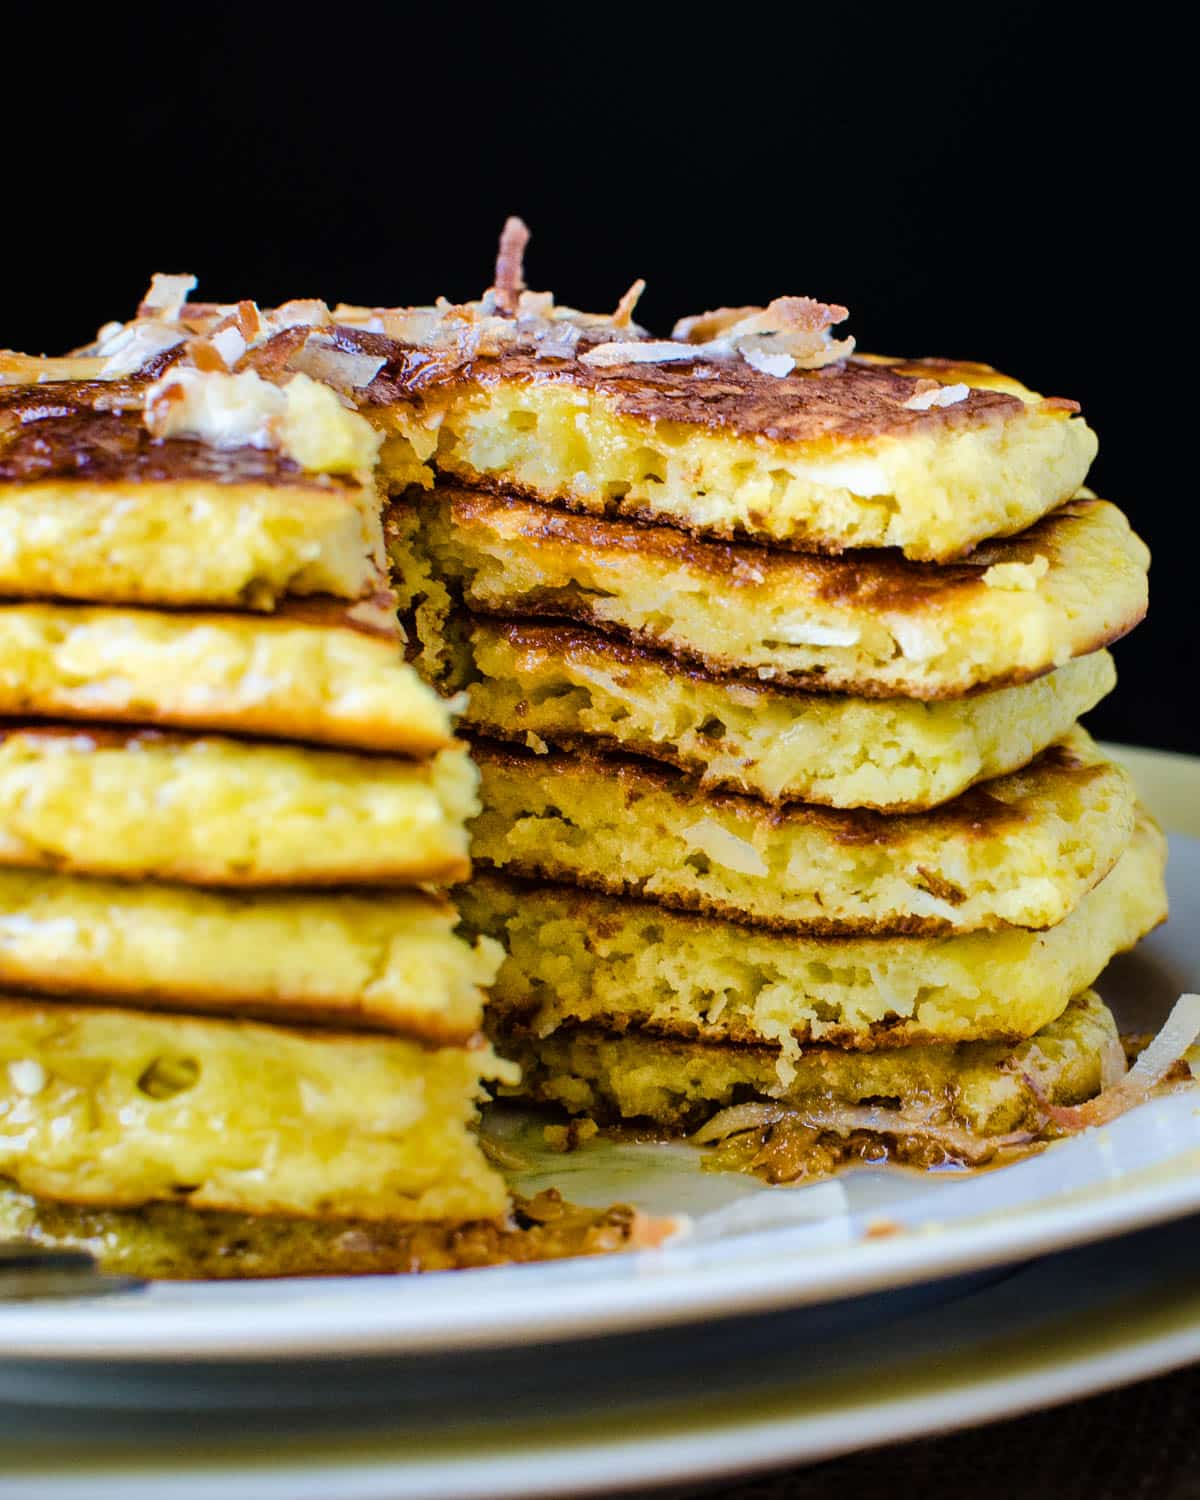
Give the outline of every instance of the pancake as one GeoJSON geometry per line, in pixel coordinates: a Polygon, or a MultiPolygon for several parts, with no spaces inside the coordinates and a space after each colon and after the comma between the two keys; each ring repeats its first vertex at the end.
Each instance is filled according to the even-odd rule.
{"type": "Polygon", "coordinates": [[[190,613],[43,603],[0,604],[0,715],[108,721],[238,733],[413,755],[428,755],[452,743],[449,710],[402,659],[402,640],[389,607],[350,607],[328,600],[294,601],[268,617],[210,611],[190,613]]]}
{"type": "Polygon", "coordinates": [[[1061,737],[1116,684],[1112,658],[1104,651],[1079,659],[1033,682],[936,703],[784,692],[766,683],[734,683],[582,627],[478,619],[466,623],[461,678],[471,683],[465,727],[530,746],[609,748],[664,761],[699,778],[702,787],[737,791],[773,802],[795,800],[835,807],[864,807],[891,812],[917,811],[944,803],[976,782],[1014,771],[1061,737]]]}
{"type": "Polygon", "coordinates": [[[196,1210],[169,1203],[147,1204],[135,1209],[106,1209],[42,1201],[0,1182],[0,1235],[52,1249],[82,1249],[93,1255],[103,1271],[149,1279],[214,1279],[407,1273],[533,1262],[641,1248],[658,1241],[642,1217],[629,1207],[585,1208],[567,1204],[552,1190],[525,1202],[516,1199],[511,1217],[462,1223],[375,1221],[340,1218],[313,1220],[196,1210]]]}
{"type": "Polygon", "coordinates": [[[0,870],[0,988],[75,999],[98,998],[149,1010],[178,1010],[359,1029],[388,1030],[439,1043],[467,1044],[480,1028],[483,986],[493,977],[499,955],[487,944],[475,950],[454,935],[454,908],[421,892],[235,894],[145,883],[131,884],[39,872],[0,870]]]}
{"type": "Polygon", "coordinates": [[[478,878],[459,897],[467,932],[497,939],[509,952],[492,991],[488,1012],[494,1024],[520,1027],[542,1038],[574,1024],[687,1040],[778,1045],[789,1073],[803,1043],[865,1051],[978,1040],[1016,1041],[1032,1035],[1060,1014],[1072,996],[1093,982],[1114,954],[1127,949],[1166,917],[1164,838],[1144,814],[1132,845],[1113,870],[1060,924],[1042,933],[1015,928],[938,937],[819,938],[775,933],[567,887],[478,878]]]}
{"type": "Polygon", "coordinates": [[[429,1049],[407,1039],[315,1033],[237,1021],[154,1015],[125,1010],[10,999],[0,1001],[0,1106],[0,1170],[22,1190],[45,1200],[125,1208],[156,1201],[258,1214],[437,1222],[496,1218],[508,1208],[504,1183],[486,1164],[472,1131],[483,1078],[516,1078],[486,1047],[429,1049]]]}
{"type": "Polygon", "coordinates": [[[5,724],[0,720],[0,864],[134,879],[148,878],[227,886],[449,882],[465,878],[470,869],[465,821],[477,808],[477,777],[464,748],[445,750],[426,762],[280,744],[79,725],[5,724]]]}
{"type": "Polygon", "coordinates": [[[245,446],[229,449],[184,439],[155,441],[138,414],[92,410],[84,388],[67,383],[4,390],[0,404],[0,597],[54,597],[97,602],[271,608],[287,594],[326,594],[354,599],[377,590],[384,557],[378,499],[372,483],[340,475],[307,473],[276,450],[245,446]]]}
{"type": "Polygon", "coordinates": [[[1127,773],[1103,757],[1082,730],[1077,730],[1021,771],[969,790],[939,809],[909,815],[883,815],[863,810],[833,811],[799,803],[775,809],[753,798],[701,790],[694,781],[651,763],[587,753],[534,755],[478,740],[475,746],[483,811],[472,826],[472,854],[478,865],[520,876],[573,883],[604,892],[650,897],[666,906],[740,919],[777,930],[832,934],[934,934],[1016,926],[1042,930],[1061,921],[1114,865],[1129,843],[1134,827],[1134,791],[1127,773]]]}
{"type": "Polygon", "coordinates": [[[783,1180],[834,1167],[849,1158],[878,1162],[881,1152],[923,1165],[980,1164],[1002,1150],[1045,1135],[1045,1118],[1025,1076],[1034,1076],[1049,1103],[1069,1106],[1094,1096],[1107,1079],[1124,1069],[1113,1016],[1095,993],[1084,993],[1033,1038],[1018,1044],[979,1042],[860,1053],[825,1046],[807,1049],[798,1057],[790,1083],[780,1084],[776,1049],[665,1040],[635,1032],[616,1037],[597,1028],[564,1029],[541,1039],[526,1031],[502,1031],[502,1046],[522,1067],[521,1096],[606,1122],[648,1122],[668,1133],[692,1132],[711,1120],[714,1134],[724,1133],[717,1111],[729,1110],[728,1163],[783,1180]]]}
{"type": "Polygon", "coordinates": [[[1122,637],[1146,610],[1148,553],[1119,510],[1099,500],[1074,500],[1014,539],[985,544],[966,562],[940,568],[874,552],[834,559],[689,539],[668,528],[600,520],[509,497],[454,490],[417,503],[420,537],[436,575],[451,584],[474,612],[514,616],[547,616],[589,625],[728,677],[868,696],[934,700],[1031,679],[1122,637]]]}
{"type": "Polygon", "coordinates": [[[530,348],[459,359],[348,328],[339,335],[345,345],[388,361],[365,393],[364,413],[386,433],[381,476],[396,488],[424,462],[473,486],[501,488],[597,514],[663,522],[698,535],[751,538],[816,551],[895,546],[914,559],[943,561],[962,555],[983,539],[1018,532],[1077,491],[1097,450],[1096,439],[1071,402],[1045,399],[983,365],[936,360],[901,361],[863,358],[775,378],[736,358],[600,366],[582,358],[546,358],[530,348]],[[959,386],[963,398],[941,406],[928,403],[939,386],[959,386]]]}

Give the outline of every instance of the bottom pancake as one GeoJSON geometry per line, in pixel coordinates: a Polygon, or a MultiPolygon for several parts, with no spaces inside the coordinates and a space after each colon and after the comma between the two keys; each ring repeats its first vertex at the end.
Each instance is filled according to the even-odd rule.
{"type": "Polygon", "coordinates": [[[375,1221],[457,1222],[499,1218],[509,1209],[505,1183],[486,1161],[473,1131],[485,1078],[514,1082],[516,1074],[487,1048],[428,1048],[400,1038],[307,1031],[248,1023],[5,998],[0,999],[0,1173],[37,1198],[108,1208],[170,1201],[194,1208],[306,1218],[349,1217],[375,1221]]]}
{"type": "Polygon", "coordinates": [[[636,1031],[617,1036],[591,1027],[564,1028],[542,1037],[502,1021],[495,1022],[496,1045],[523,1069],[519,1097],[592,1117],[602,1123],[651,1126],[661,1134],[694,1134],[700,1143],[718,1143],[718,1164],[752,1169],[776,1182],[821,1173],[850,1160],[898,1159],[924,1165],[977,1165],[1049,1137],[1044,1106],[1083,1103],[1124,1072],[1125,1059],[1113,1017],[1099,997],[1089,990],[1075,998],[1061,1016],[1025,1042],[919,1046],[861,1054],[828,1047],[808,1048],[796,1059],[789,1084],[779,1083],[777,1049],[668,1040],[636,1031]]]}
{"type": "Polygon", "coordinates": [[[179,1204],[155,1203],[132,1209],[86,1207],[37,1199],[0,1179],[0,1238],[19,1240],[54,1249],[82,1249],[92,1254],[103,1271],[154,1280],[249,1279],[287,1276],[360,1275],[461,1269],[609,1253],[656,1244],[665,1229],[623,1205],[598,1210],[567,1204],[552,1189],[527,1202],[516,1201],[510,1217],[469,1222],[377,1222],[342,1218],[311,1220],[196,1210],[179,1204]]]}
{"type": "Polygon", "coordinates": [[[508,951],[488,1002],[490,1014],[511,1016],[525,1029],[543,1036],[559,1027],[584,1024],[615,1033],[632,1028],[689,1041],[784,1044],[779,1060],[784,1072],[801,1045],[812,1042],[867,1051],[934,1042],[1015,1041],[1032,1035],[1062,1012],[1071,997],[1091,984],[1116,952],[1125,950],[1166,917],[1165,840],[1148,816],[1140,812],[1133,843],[1114,869],[1061,924],[1041,933],[1019,929],[928,937],[821,938],[766,930],[571,888],[481,877],[462,889],[458,899],[468,931],[496,938],[508,951]]]}

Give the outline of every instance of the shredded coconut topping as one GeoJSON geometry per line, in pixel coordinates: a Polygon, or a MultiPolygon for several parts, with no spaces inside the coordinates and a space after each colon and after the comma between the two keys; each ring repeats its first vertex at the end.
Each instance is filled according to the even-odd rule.
{"type": "Polygon", "coordinates": [[[917,381],[917,387],[913,395],[902,403],[905,408],[911,410],[927,410],[937,407],[947,407],[965,400],[970,396],[970,387],[963,383],[947,385],[931,380],[922,379],[917,381]]]}
{"type": "Polygon", "coordinates": [[[505,222],[501,235],[495,265],[493,284],[489,290],[496,310],[503,315],[511,317],[516,314],[520,294],[525,290],[523,259],[530,237],[530,230],[519,217],[511,216],[505,222]]]}
{"type": "Polygon", "coordinates": [[[581,362],[598,367],[607,367],[630,363],[655,363],[695,361],[702,357],[702,351],[696,347],[672,341],[618,341],[598,344],[580,356],[581,362]]]}
{"type": "Polygon", "coordinates": [[[190,274],[171,275],[156,272],[152,277],[151,285],[139,305],[137,315],[139,319],[159,318],[169,322],[178,321],[189,294],[197,285],[197,278],[190,274]]]}
{"type": "Polygon", "coordinates": [[[340,348],[327,338],[315,335],[308,338],[297,353],[290,359],[289,366],[338,389],[350,390],[362,388],[370,384],[387,362],[385,358],[340,348]]]}
{"type": "Polygon", "coordinates": [[[644,278],[638,278],[621,297],[611,319],[613,326],[617,328],[628,328],[632,320],[632,315],[645,290],[646,284],[644,278]]]}
{"type": "Polygon", "coordinates": [[[848,316],[847,308],[806,297],[781,297],[764,307],[721,308],[680,320],[673,329],[673,339],[692,346],[697,356],[716,359],[740,357],[757,370],[780,379],[794,369],[813,370],[847,359],[854,349],[854,339],[833,340],[829,330],[848,316]]]}

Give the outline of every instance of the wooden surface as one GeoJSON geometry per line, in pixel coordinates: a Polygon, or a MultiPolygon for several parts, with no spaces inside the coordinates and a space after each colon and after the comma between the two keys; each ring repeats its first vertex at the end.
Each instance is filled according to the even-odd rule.
{"type": "Polygon", "coordinates": [[[1198,1367],[1076,1403],[985,1427],[855,1454],[808,1467],[706,1486],[655,1492],[655,1500],[705,1496],[705,1500],[1120,1500],[1200,1500],[1200,1371],[1198,1367]]]}

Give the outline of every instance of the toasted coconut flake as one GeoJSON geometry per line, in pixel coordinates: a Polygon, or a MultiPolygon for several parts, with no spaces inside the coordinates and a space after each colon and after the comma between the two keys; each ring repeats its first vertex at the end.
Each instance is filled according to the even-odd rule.
{"type": "Polygon", "coordinates": [[[621,297],[611,319],[614,328],[623,329],[630,327],[632,323],[632,315],[645,290],[646,284],[644,278],[638,278],[621,297]]]}
{"type": "Polygon", "coordinates": [[[293,356],[303,347],[309,337],[309,328],[305,325],[294,325],[249,346],[238,366],[239,370],[252,370],[269,380],[277,380],[283,377],[293,356]]]}
{"type": "Polygon", "coordinates": [[[753,306],[723,307],[680,319],[672,330],[672,339],[699,344],[709,343],[721,337],[728,330],[745,319],[762,311],[761,307],[753,306]]]}
{"type": "Polygon", "coordinates": [[[501,233],[495,265],[493,284],[489,289],[494,307],[504,316],[516,316],[521,292],[525,290],[524,273],[524,254],[530,238],[530,230],[519,217],[509,216],[501,233]]]}
{"type": "Polygon", "coordinates": [[[1186,992],[1178,999],[1159,1032],[1139,1056],[1130,1070],[1086,1103],[1070,1107],[1056,1106],[1048,1101],[1039,1079],[1028,1073],[1022,1074],[1049,1122],[1062,1131],[1072,1133],[1108,1123],[1147,1100],[1175,1064],[1183,1060],[1200,1036],[1200,995],[1186,992]]]}
{"type": "Polygon", "coordinates": [[[195,275],[154,273],[151,284],[138,307],[137,316],[140,320],[157,318],[167,322],[177,321],[191,291],[196,289],[198,283],[195,275]]]}
{"type": "Polygon", "coordinates": [[[907,409],[920,411],[951,406],[966,400],[970,394],[970,387],[963,383],[945,385],[935,381],[922,379],[917,381],[917,388],[913,395],[901,404],[907,409]]]}
{"type": "Polygon", "coordinates": [[[825,304],[809,297],[784,297],[773,300],[767,307],[720,308],[678,321],[672,337],[689,342],[703,358],[720,358],[738,355],[762,373],[781,378],[796,368],[817,369],[843,360],[853,352],[854,339],[833,340],[828,330],[848,317],[847,309],[837,304],[825,304]]]}
{"type": "Polygon", "coordinates": [[[115,379],[134,374],[159,355],[175,348],[186,341],[187,333],[182,327],[154,319],[140,319],[120,326],[97,344],[97,352],[103,361],[100,372],[101,379],[115,379]]]}
{"type": "Polygon", "coordinates": [[[580,356],[581,362],[598,367],[608,367],[633,363],[654,363],[695,361],[705,356],[703,350],[697,347],[672,341],[647,341],[608,342],[596,345],[580,356]]]}
{"type": "Polygon", "coordinates": [[[297,327],[326,327],[332,322],[328,306],[318,299],[294,299],[268,311],[262,318],[268,335],[297,327]]]}
{"type": "Polygon", "coordinates": [[[289,366],[338,389],[349,390],[360,389],[370,384],[387,362],[385,358],[340,348],[329,339],[313,335],[290,357],[289,366]]]}
{"type": "Polygon", "coordinates": [[[246,352],[247,341],[239,327],[232,323],[210,335],[209,342],[219,355],[227,369],[232,369],[246,352]]]}
{"type": "Polygon", "coordinates": [[[101,376],[104,361],[96,357],[76,355],[55,358],[25,355],[14,351],[0,350],[0,385],[23,385],[65,380],[90,380],[101,376]]]}
{"type": "Polygon", "coordinates": [[[191,364],[200,371],[209,372],[213,371],[226,372],[229,367],[228,363],[215,345],[206,337],[194,337],[186,341],[185,354],[191,364]]]}
{"type": "Polygon", "coordinates": [[[287,407],[283,392],[250,370],[235,375],[187,366],[176,366],[146,390],[143,410],[145,425],[156,438],[186,437],[222,450],[244,447],[267,448],[276,446],[278,429],[287,407]]]}
{"type": "Polygon", "coordinates": [[[745,361],[760,372],[778,378],[785,376],[795,368],[795,359],[787,353],[770,353],[757,347],[742,348],[741,354],[745,361]]]}

